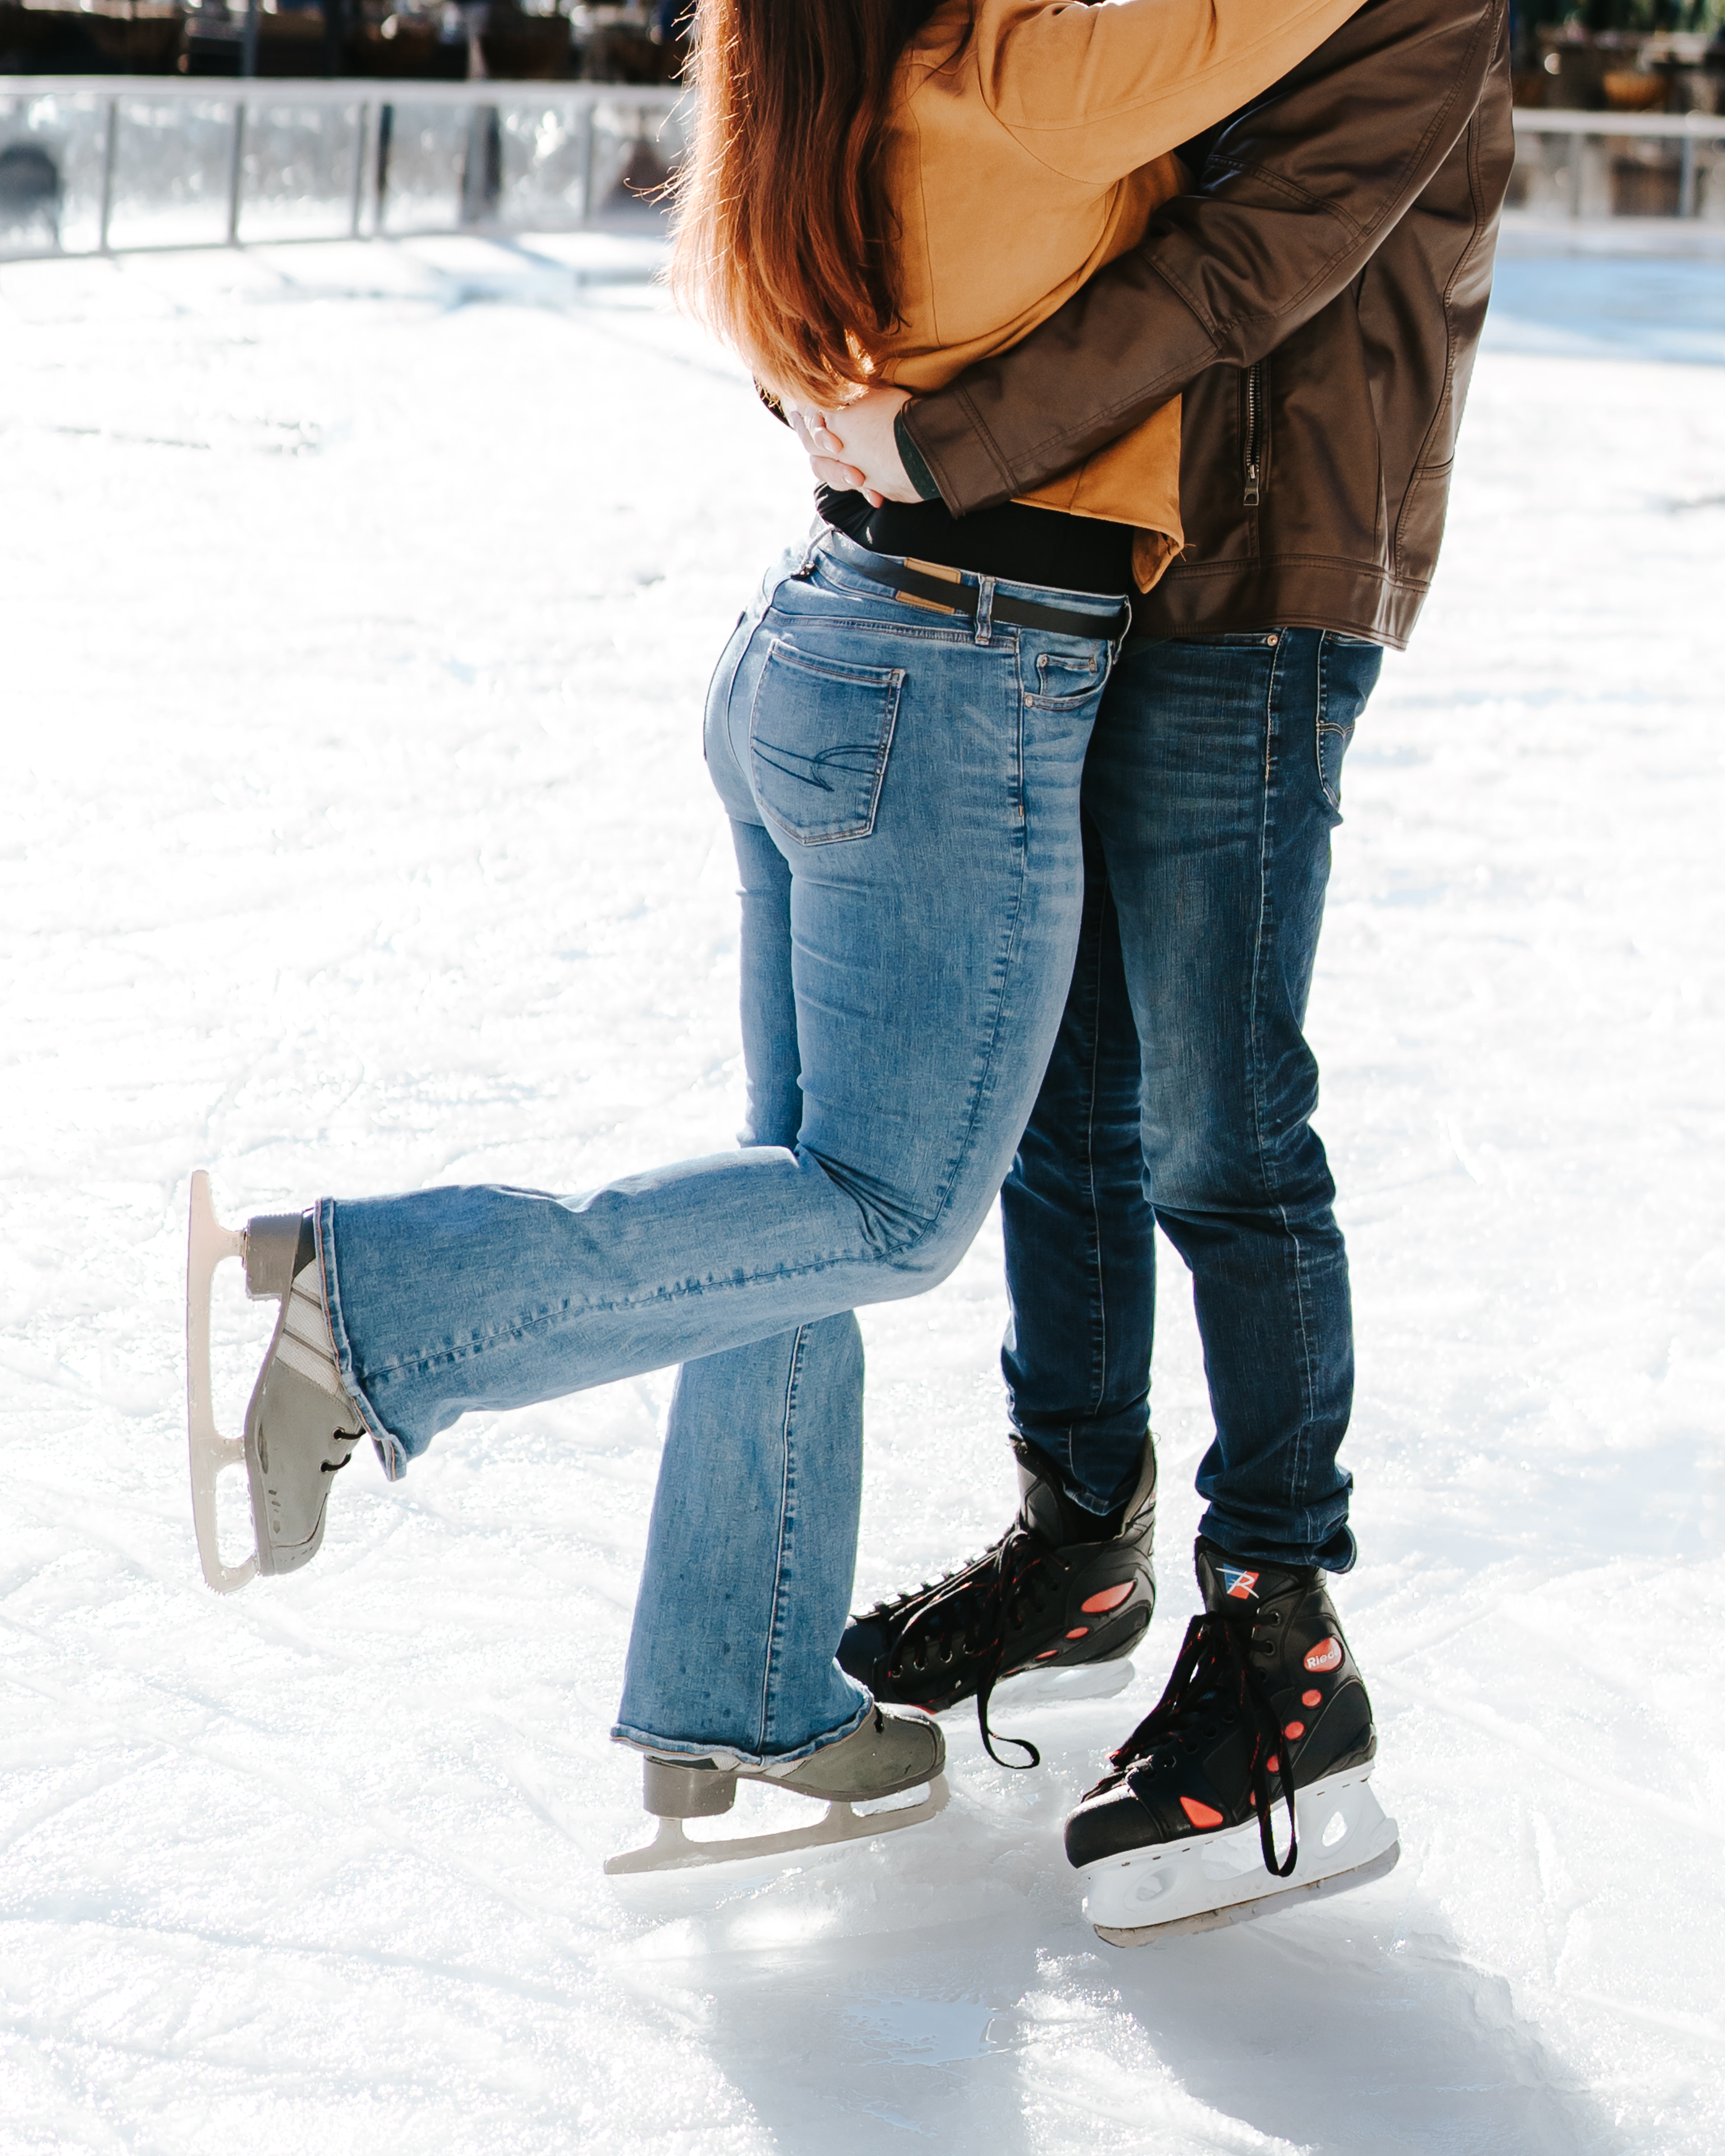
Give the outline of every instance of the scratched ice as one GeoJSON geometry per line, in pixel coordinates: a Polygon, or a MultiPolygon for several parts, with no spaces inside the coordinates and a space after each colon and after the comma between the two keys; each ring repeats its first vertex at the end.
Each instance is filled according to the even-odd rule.
{"type": "MultiPolygon", "coordinates": [[[[1475,383],[1444,571],[1414,653],[1394,660],[1352,755],[1313,1026],[1357,1275],[1362,1389],[1351,1446],[1365,1561],[1340,1594],[1381,1714],[1381,1785],[1406,1852],[1389,1881],[1301,1916],[1131,1955],[1101,1948],[1080,1918],[1058,1843],[1061,1815],[1153,1691],[1189,1605],[1190,1471],[1209,1433],[1190,1316],[1171,1267],[1154,1398],[1165,1462],[1165,1606],[1129,1695],[1018,1712],[1045,1749],[1041,1774],[1001,1772],[952,1718],[953,1803],[937,1823],[772,1877],[613,1892],[599,1860],[641,1835],[634,1768],[606,1743],[668,1388],[660,1379],[459,1429],[396,1489],[367,1460],[343,1481],[325,1555],[308,1574],[218,1603],[199,1584],[185,1496],[179,1298],[187,1173],[208,1163],[225,1208],[480,1176],[566,1187],[729,1142],[738,1116],[731,870],[696,738],[704,674],[761,563],[807,515],[798,462],[732,367],[637,288],[575,287],[556,252],[422,244],[0,271],[0,606],[4,633],[0,1174],[0,2146],[13,2151],[878,2152],[1456,2150],[1698,2156],[1723,2145],[1724,1776],[1710,1679],[1719,1637],[1725,1194],[1718,566],[1725,553],[1725,375],[1648,355],[1608,270],[1523,273],[1475,383]]],[[[906,1581],[988,1539],[1009,1503],[993,1355],[1002,1312],[995,1231],[937,1296],[873,1316],[864,1593],[906,1581]]],[[[246,1387],[257,1322],[232,1293],[218,1309],[218,1372],[230,1410],[246,1387]]],[[[1709,357],[1709,300],[1667,349],[1709,357]]]]}

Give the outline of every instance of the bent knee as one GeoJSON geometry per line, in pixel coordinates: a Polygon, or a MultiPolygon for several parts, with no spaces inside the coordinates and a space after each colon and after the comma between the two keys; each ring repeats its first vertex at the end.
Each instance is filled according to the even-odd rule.
{"type": "Polygon", "coordinates": [[[870,1301],[912,1298],[941,1284],[954,1271],[974,1238],[980,1221],[956,1222],[944,1214],[932,1219],[887,1213],[876,1206],[862,1208],[863,1247],[859,1255],[870,1277],[870,1301]]]}

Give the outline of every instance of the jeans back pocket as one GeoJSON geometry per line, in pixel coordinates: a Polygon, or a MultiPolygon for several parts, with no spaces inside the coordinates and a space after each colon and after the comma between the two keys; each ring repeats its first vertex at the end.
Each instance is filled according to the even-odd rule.
{"type": "Polygon", "coordinates": [[[751,775],[757,803],[771,822],[805,846],[864,838],[873,829],[906,674],[901,668],[863,666],[804,651],[783,638],[773,639],[757,687],[750,717],[751,775]]]}

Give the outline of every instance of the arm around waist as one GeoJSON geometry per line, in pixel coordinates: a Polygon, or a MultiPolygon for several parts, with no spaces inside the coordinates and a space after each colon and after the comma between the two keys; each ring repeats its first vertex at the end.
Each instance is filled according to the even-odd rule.
{"type": "Polygon", "coordinates": [[[1253,364],[1342,292],[1458,149],[1475,118],[1503,44],[1506,0],[1367,0],[1367,4],[1265,98],[1226,121],[1207,146],[1198,190],[1167,203],[1154,215],[1142,246],[1111,266],[1022,342],[906,407],[899,422],[955,514],[988,506],[1040,485],[1134,426],[1209,366],[1253,364]]]}

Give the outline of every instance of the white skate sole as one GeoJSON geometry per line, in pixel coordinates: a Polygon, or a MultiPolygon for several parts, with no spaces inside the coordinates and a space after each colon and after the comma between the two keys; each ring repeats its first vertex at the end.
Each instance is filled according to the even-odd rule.
{"type": "MultiPolygon", "coordinates": [[[[995,1689],[995,1697],[1013,1709],[1080,1702],[1112,1697],[1126,1688],[1136,1676],[1132,1661],[1127,1659],[1060,1668],[1029,1668],[1001,1681],[995,1689]]],[[[945,1712],[973,1710],[973,1699],[968,1697],[945,1712]]]]}
{"type": "Polygon", "coordinates": [[[222,1437],[215,1424],[210,1370],[210,1304],[215,1267],[225,1258],[245,1258],[246,1238],[243,1230],[223,1228],[213,1211],[208,1173],[199,1169],[191,1178],[187,1287],[187,1388],[193,1522],[202,1568],[208,1584],[219,1594],[237,1592],[257,1574],[255,1553],[233,1567],[222,1562],[218,1536],[215,1485],[223,1469],[233,1466],[246,1471],[244,1440],[222,1437]]]}
{"type": "MultiPolygon", "coordinates": [[[[1082,1871],[1085,1912],[1101,1938],[1115,1946],[1132,1946],[1240,1922],[1368,1884],[1394,1869],[1400,1854],[1396,1822],[1384,1814],[1370,1789],[1368,1769],[1350,1769],[1296,1791],[1300,1851],[1296,1869],[1286,1881],[1265,1870],[1255,1821],[1220,1834],[1204,1835],[1099,1861],[1082,1871]]],[[[1286,1810],[1278,1807],[1279,1842],[1286,1839],[1286,1810]]]]}
{"type": "Polygon", "coordinates": [[[944,1773],[931,1778],[924,1800],[895,1809],[860,1813],[850,1802],[830,1802],[821,1819],[807,1827],[760,1835],[695,1840],[687,1836],[681,1818],[661,1817],[656,1839],[646,1847],[614,1855],[603,1862],[604,1874],[614,1876],[689,1869],[784,1856],[855,1840],[872,1839],[930,1820],[947,1807],[949,1794],[944,1773]]]}

